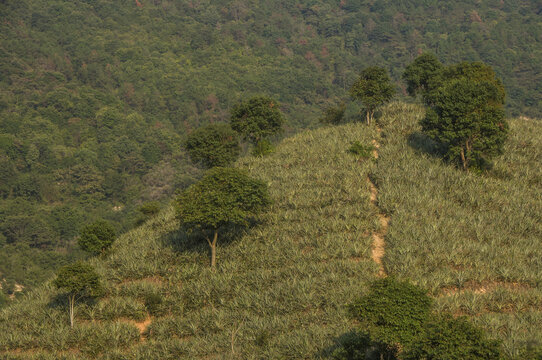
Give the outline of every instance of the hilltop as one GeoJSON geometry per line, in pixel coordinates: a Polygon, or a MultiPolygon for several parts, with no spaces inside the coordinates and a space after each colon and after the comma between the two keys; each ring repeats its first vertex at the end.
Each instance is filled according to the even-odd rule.
{"type": "Polygon", "coordinates": [[[539,242],[542,232],[539,215],[542,211],[542,171],[538,165],[542,159],[542,129],[539,122],[524,118],[512,119],[507,151],[487,174],[464,173],[431,154],[431,143],[419,133],[418,119],[424,114],[419,106],[395,103],[385,107],[378,128],[356,123],[305,131],[280,142],[275,153],[263,158],[242,157],[236,165],[269,184],[273,205],[256,226],[220,245],[217,271],[209,269],[207,245],[180,232],[172,207],[163,210],[157,217],[118,238],[109,256],[91,260],[106,281],[107,295],[93,304],[79,305],[75,328],[71,331],[65,306],[50,283],[37,289],[0,313],[0,356],[9,359],[149,359],[215,359],[226,358],[253,359],[326,359],[339,339],[354,327],[345,307],[367,290],[367,284],[381,275],[393,275],[424,287],[436,302],[438,310],[469,317],[493,336],[504,341],[504,350],[508,359],[521,359],[527,346],[541,346],[542,330],[542,249],[539,242]],[[368,160],[347,152],[352,142],[379,146],[368,160]],[[384,243],[375,244],[379,236],[384,243]]]}

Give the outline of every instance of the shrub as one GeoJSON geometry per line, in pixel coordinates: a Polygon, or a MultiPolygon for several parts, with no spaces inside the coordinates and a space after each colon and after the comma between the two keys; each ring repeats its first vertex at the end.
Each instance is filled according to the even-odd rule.
{"type": "Polygon", "coordinates": [[[160,212],[160,203],[156,202],[157,201],[153,201],[151,202],[147,202],[139,206],[138,210],[140,214],[136,219],[136,226],[138,226],[144,223],[148,220],[156,215],[160,212]]]}
{"type": "Polygon", "coordinates": [[[355,141],[350,143],[350,146],[347,151],[352,154],[364,158],[370,158],[372,155],[372,153],[375,149],[375,147],[371,145],[365,145],[359,142],[359,141],[355,141]]]}
{"type": "Polygon", "coordinates": [[[229,166],[237,159],[240,153],[240,146],[237,132],[234,131],[229,124],[220,123],[218,124],[212,124],[201,127],[189,134],[185,143],[185,147],[192,161],[200,164],[207,168],[219,166],[229,166]]]}
{"type": "Polygon", "coordinates": [[[346,104],[343,102],[338,105],[331,105],[325,108],[323,116],[320,120],[321,123],[335,125],[340,124],[343,120],[345,115],[346,109],[346,104]]]}
{"type": "Polygon", "coordinates": [[[272,144],[266,139],[262,139],[256,144],[252,150],[252,154],[253,156],[262,157],[270,154],[274,152],[274,148],[272,144]]]}
{"type": "Polygon", "coordinates": [[[232,108],[230,121],[231,127],[245,138],[255,144],[264,139],[277,134],[282,130],[284,119],[279,107],[279,103],[270,98],[261,96],[256,96],[245,102],[240,103],[232,108]]]}
{"type": "Polygon", "coordinates": [[[432,301],[423,289],[409,283],[398,281],[392,278],[385,278],[377,280],[371,284],[370,292],[351,305],[351,311],[355,318],[361,322],[362,326],[368,334],[371,340],[382,356],[390,356],[396,354],[404,347],[408,347],[421,332],[425,322],[429,317],[432,301]]]}
{"type": "Polygon", "coordinates": [[[427,322],[420,337],[412,343],[409,351],[407,351],[404,357],[405,360],[465,360],[495,360],[500,359],[500,342],[493,340],[488,340],[482,330],[474,326],[465,318],[457,318],[455,319],[450,316],[437,317],[427,322]]]}
{"type": "Polygon", "coordinates": [[[80,232],[80,237],[78,241],[79,246],[85,251],[95,255],[103,253],[110,248],[116,237],[115,229],[111,224],[103,220],[99,220],[91,224],[86,225],[80,232]]]}

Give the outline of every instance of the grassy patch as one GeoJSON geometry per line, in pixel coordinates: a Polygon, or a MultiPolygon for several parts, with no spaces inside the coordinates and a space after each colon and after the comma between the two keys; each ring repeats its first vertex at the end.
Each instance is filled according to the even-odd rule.
{"type": "Polygon", "coordinates": [[[453,313],[470,315],[495,337],[503,339],[508,356],[519,356],[520,350],[530,343],[539,343],[542,338],[542,249],[540,242],[542,235],[542,181],[540,164],[542,160],[542,126],[532,120],[511,119],[511,136],[504,156],[498,158],[491,172],[482,175],[468,174],[444,163],[431,153],[435,145],[420,135],[417,122],[424,112],[416,106],[396,104],[387,108],[383,115],[383,140],[375,178],[380,191],[378,204],[392,217],[386,240],[385,266],[390,274],[411,279],[416,283],[429,289],[438,300],[438,306],[453,313]]]}

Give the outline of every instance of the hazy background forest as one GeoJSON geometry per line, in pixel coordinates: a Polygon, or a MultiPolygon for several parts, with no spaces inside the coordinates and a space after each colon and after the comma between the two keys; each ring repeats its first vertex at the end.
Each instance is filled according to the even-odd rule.
{"type": "MultiPolygon", "coordinates": [[[[493,67],[506,86],[508,116],[542,117],[542,1],[465,1],[407,0],[403,1],[305,0],[295,2],[283,0],[188,1],[142,0],[0,0],[0,278],[4,292],[11,293],[16,283],[30,287],[50,277],[55,268],[82,256],[73,241],[81,226],[101,217],[115,223],[120,233],[136,225],[143,215],[137,209],[147,202],[168,202],[175,190],[184,188],[200,176],[200,171],[191,164],[181,147],[186,134],[203,124],[228,120],[230,107],[243,98],[261,93],[278,99],[288,120],[287,133],[317,125],[324,107],[348,98],[347,91],[361,69],[372,64],[387,68],[401,95],[406,97],[405,85],[399,80],[405,66],[423,51],[434,52],[443,63],[482,60],[493,67]]],[[[346,114],[351,119],[359,116],[357,107],[350,105],[346,114]]]]}

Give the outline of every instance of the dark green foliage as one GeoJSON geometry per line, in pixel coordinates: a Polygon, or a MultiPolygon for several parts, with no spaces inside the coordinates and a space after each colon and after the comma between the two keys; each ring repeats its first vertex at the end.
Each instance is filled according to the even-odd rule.
{"type": "Polygon", "coordinates": [[[347,151],[352,154],[364,158],[369,158],[372,156],[372,152],[376,149],[373,145],[365,145],[358,141],[353,141],[355,142],[351,142],[350,146],[347,151]]]}
{"type": "Polygon", "coordinates": [[[99,276],[91,265],[81,262],[77,262],[72,264],[61,267],[58,271],[54,284],[57,288],[65,292],[70,295],[74,295],[77,297],[92,297],[101,296],[103,293],[103,288],[99,276]]]}
{"type": "Polygon", "coordinates": [[[146,293],[144,299],[144,303],[147,310],[152,316],[158,316],[162,314],[163,312],[163,298],[161,294],[157,293],[146,293]]]}
{"type": "Polygon", "coordinates": [[[340,341],[337,347],[332,354],[332,358],[336,360],[366,360],[368,354],[370,354],[373,345],[370,338],[368,334],[363,332],[357,332],[353,331],[341,337],[340,341]]]}
{"type": "Polygon", "coordinates": [[[428,108],[426,116],[421,122],[423,131],[442,147],[445,157],[451,161],[458,163],[466,170],[471,167],[480,169],[488,165],[488,159],[502,153],[508,130],[508,125],[505,119],[504,107],[505,93],[503,85],[491,67],[481,62],[463,62],[449,66],[443,66],[434,55],[423,54],[407,67],[403,75],[408,87],[409,94],[414,96],[420,92],[428,108]]]}
{"type": "Polygon", "coordinates": [[[240,153],[240,147],[238,135],[228,124],[220,123],[218,124],[211,124],[197,129],[189,134],[185,143],[185,147],[193,162],[208,168],[219,166],[229,166],[237,159],[240,153]]]}
{"type": "Polygon", "coordinates": [[[85,251],[95,255],[101,254],[111,247],[116,238],[116,232],[114,227],[108,222],[103,220],[99,220],[91,224],[84,226],[80,232],[80,236],[78,240],[79,246],[85,251]]]}
{"type": "Polygon", "coordinates": [[[324,124],[330,124],[335,125],[340,124],[343,120],[345,115],[346,109],[346,103],[343,102],[338,105],[331,105],[325,108],[323,116],[320,118],[320,122],[324,124]]]}
{"type": "Polygon", "coordinates": [[[473,325],[465,318],[453,318],[450,316],[437,317],[427,322],[420,337],[414,342],[404,356],[404,360],[501,360],[500,342],[487,339],[483,331],[479,328],[473,325]]]}
{"type": "Polygon", "coordinates": [[[152,202],[147,202],[138,207],[138,210],[140,214],[136,219],[135,222],[136,226],[138,226],[144,223],[151,218],[155,216],[159,213],[161,208],[160,203],[155,201],[150,201],[152,202]]]}
{"type": "Polygon", "coordinates": [[[150,217],[154,216],[160,212],[160,204],[157,202],[149,202],[142,204],[138,209],[139,212],[146,216],[150,217]]]}
{"type": "Polygon", "coordinates": [[[277,134],[282,131],[282,127],[284,123],[284,118],[280,110],[279,103],[269,97],[257,96],[234,106],[231,110],[231,114],[230,121],[231,127],[245,138],[255,144],[261,140],[277,134]]]}
{"type": "Polygon", "coordinates": [[[434,100],[434,104],[427,112],[426,116],[421,123],[424,132],[444,147],[446,158],[461,165],[466,170],[471,167],[482,168],[489,158],[502,153],[508,130],[503,108],[504,96],[501,88],[492,81],[483,80],[478,82],[475,78],[461,77],[446,82],[437,90],[434,100]]]}
{"type": "Polygon", "coordinates": [[[395,93],[395,87],[392,83],[385,69],[374,66],[362,70],[357,81],[352,86],[350,89],[350,93],[351,97],[362,102],[366,112],[366,118],[369,125],[373,119],[375,110],[392,99],[395,93]]]}
{"type": "Polygon", "coordinates": [[[428,53],[424,53],[415,59],[413,63],[409,64],[406,68],[402,76],[407,85],[407,91],[409,95],[414,97],[418,94],[421,94],[426,104],[431,104],[435,91],[441,83],[444,66],[435,55],[428,53]]]}
{"type": "Polygon", "coordinates": [[[266,184],[261,181],[250,178],[244,171],[233,168],[215,168],[208,171],[199,182],[191,186],[177,198],[177,210],[182,226],[188,229],[201,231],[210,230],[215,230],[232,225],[239,226],[246,226],[251,218],[255,216],[257,212],[269,205],[270,201],[266,184]]]}
{"type": "Polygon", "coordinates": [[[68,299],[70,326],[74,327],[75,309],[75,303],[82,298],[92,298],[102,296],[104,293],[104,289],[101,283],[99,276],[91,265],[81,262],[77,262],[63,267],[58,270],[56,279],[52,282],[57,288],[65,292],[68,299]]]}
{"type": "Polygon", "coordinates": [[[351,313],[360,323],[362,328],[369,336],[374,345],[378,348],[379,353],[386,357],[394,356],[403,348],[411,345],[421,332],[424,324],[429,317],[432,301],[423,289],[409,283],[398,281],[392,278],[385,278],[377,280],[371,284],[370,292],[351,305],[351,313]]]}
{"type": "Polygon", "coordinates": [[[265,139],[262,139],[255,144],[251,152],[253,156],[262,157],[270,154],[274,152],[275,148],[274,147],[269,140],[265,139]]]}
{"type": "Polygon", "coordinates": [[[213,236],[212,240],[207,236],[207,240],[212,250],[211,266],[215,266],[215,253],[218,231],[228,227],[248,226],[251,219],[270,204],[270,200],[266,183],[250,178],[246,172],[233,168],[217,168],[210,169],[199,182],[191,186],[176,199],[178,216],[182,227],[190,232],[195,231],[203,232],[208,236],[209,231],[213,236]]]}
{"type": "Polygon", "coordinates": [[[481,329],[473,325],[465,318],[454,318],[448,315],[438,316],[431,313],[432,301],[424,290],[407,282],[401,282],[389,277],[375,281],[371,286],[369,293],[351,305],[351,312],[360,325],[360,331],[348,333],[339,340],[339,346],[333,353],[333,357],[338,360],[368,360],[372,359],[401,360],[497,360],[501,358],[501,349],[499,341],[489,340],[481,329]]]}

